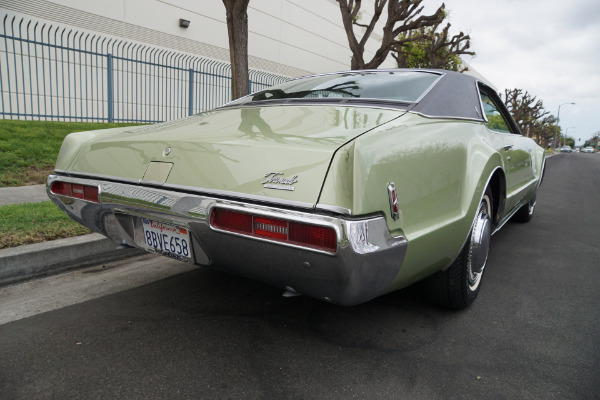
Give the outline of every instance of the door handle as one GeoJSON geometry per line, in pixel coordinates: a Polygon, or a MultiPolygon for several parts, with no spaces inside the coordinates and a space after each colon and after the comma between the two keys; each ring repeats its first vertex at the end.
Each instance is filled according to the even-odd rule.
{"type": "Polygon", "coordinates": [[[506,151],[507,151],[513,148],[513,145],[506,145],[501,148],[506,151]]]}

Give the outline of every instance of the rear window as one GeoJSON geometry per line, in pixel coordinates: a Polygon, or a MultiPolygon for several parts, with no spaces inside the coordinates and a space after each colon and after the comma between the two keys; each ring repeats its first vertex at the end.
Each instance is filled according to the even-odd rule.
{"type": "Polygon", "coordinates": [[[257,101],[295,99],[372,99],[407,102],[417,102],[435,83],[441,75],[429,72],[409,71],[398,72],[392,71],[370,72],[364,71],[314,76],[292,80],[252,94],[235,101],[231,105],[257,101]]]}

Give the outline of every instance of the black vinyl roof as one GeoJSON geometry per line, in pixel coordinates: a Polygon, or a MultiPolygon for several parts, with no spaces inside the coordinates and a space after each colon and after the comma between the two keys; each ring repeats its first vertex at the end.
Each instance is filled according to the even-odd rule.
{"type": "Polygon", "coordinates": [[[479,92],[477,88],[478,83],[478,79],[469,75],[452,71],[438,70],[430,70],[444,75],[419,102],[411,108],[411,111],[423,114],[432,117],[446,117],[465,118],[479,120],[483,121],[479,92]]]}

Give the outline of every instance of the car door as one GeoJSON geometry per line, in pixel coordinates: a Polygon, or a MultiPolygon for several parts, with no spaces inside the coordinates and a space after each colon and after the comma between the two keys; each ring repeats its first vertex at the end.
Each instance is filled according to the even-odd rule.
{"type": "Polygon", "coordinates": [[[503,159],[506,178],[506,199],[505,210],[510,211],[529,192],[530,186],[535,180],[534,172],[532,166],[532,153],[535,145],[532,139],[523,137],[504,105],[495,92],[488,87],[481,84],[479,88],[483,109],[487,120],[486,125],[491,134],[494,146],[503,159]]]}

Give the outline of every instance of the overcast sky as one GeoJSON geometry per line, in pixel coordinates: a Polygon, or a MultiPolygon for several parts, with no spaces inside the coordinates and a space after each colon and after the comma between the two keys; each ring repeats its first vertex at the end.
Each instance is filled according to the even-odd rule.
{"type": "MultiPolygon", "coordinates": [[[[503,93],[505,88],[520,88],[542,100],[546,109],[556,116],[560,104],[574,102],[575,105],[563,105],[560,110],[560,124],[564,133],[569,127],[568,136],[575,138],[577,145],[582,145],[584,141],[600,129],[600,0],[445,0],[446,9],[450,12],[449,19],[455,32],[462,31],[471,35],[471,49],[478,54],[467,62],[503,93]]],[[[425,12],[431,14],[444,0],[424,0],[425,12]]]]}

